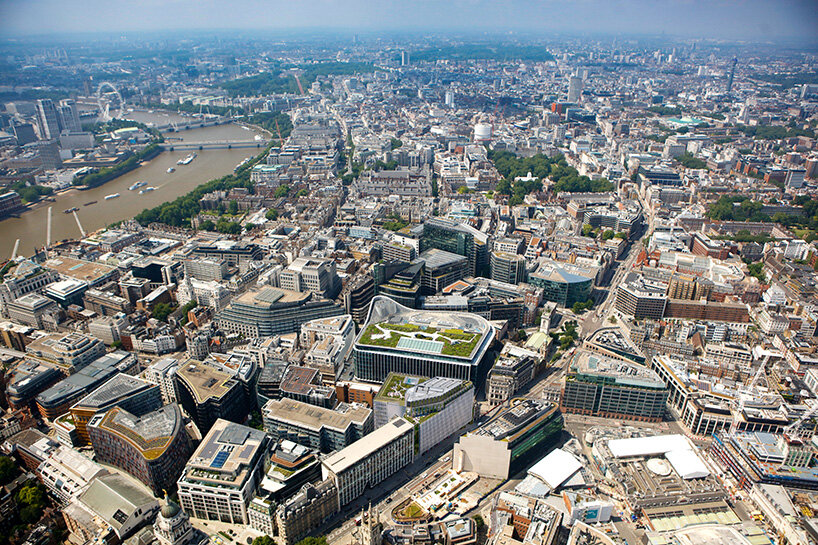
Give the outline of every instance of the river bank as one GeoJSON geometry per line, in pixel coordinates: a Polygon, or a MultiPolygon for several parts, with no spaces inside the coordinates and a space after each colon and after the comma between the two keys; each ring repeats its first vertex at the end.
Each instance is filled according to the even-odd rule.
{"type": "MultiPolygon", "coordinates": [[[[142,211],[170,201],[213,179],[232,173],[235,167],[246,158],[257,155],[258,149],[218,149],[201,151],[193,162],[185,166],[177,165],[177,161],[188,155],[187,151],[164,151],[151,160],[101,186],[81,191],[74,187],[51,194],[48,200],[38,202],[17,215],[0,220],[0,229],[4,235],[0,242],[0,257],[10,257],[16,239],[21,239],[18,255],[31,255],[37,247],[44,245],[46,240],[47,208],[52,206],[52,242],[63,239],[79,237],[80,233],[72,214],[63,214],[64,209],[79,208],[77,213],[87,233],[125,219],[130,219],[142,211]],[[143,181],[156,190],[141,194],[127,189],[138,181],[143,181]],[[121,196],[105,201],[104,196],[117,193],[121,196]],[[166,171],[171,167],[177,169],[173,174],[166,171]],[[90,206],[84,206],[91,201],[98,201],[90,206]]],[[[193,129],[177,134],[190,141],[204,141],[247,140],[248,131],[234,124],[193,129]]]]}

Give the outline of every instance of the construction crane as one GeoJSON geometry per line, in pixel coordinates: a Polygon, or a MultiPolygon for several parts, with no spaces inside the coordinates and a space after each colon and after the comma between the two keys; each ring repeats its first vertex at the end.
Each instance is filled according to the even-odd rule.
{"type": "Polygon", "coordinates": [[[788,441],[794,441],[801,442],[804,440],[798,434],[803,423],[810,419],[814,415],[818,412],[818,402],[816,402],[800,417],[786,427],[782,432],[784,437],[788,441]]]}
{"type": "Polygon", "coordinates": [[[731,435],[738,430],[738,425],[744,410],[746,402],[759,380],[769,362],[770,356],[766,354],[759,364],[758,369],[749,384],[744,388],[742,388],[738,395],[739,399],[739,406],[737,410],[734,414],[730,430],[731,435]]]}

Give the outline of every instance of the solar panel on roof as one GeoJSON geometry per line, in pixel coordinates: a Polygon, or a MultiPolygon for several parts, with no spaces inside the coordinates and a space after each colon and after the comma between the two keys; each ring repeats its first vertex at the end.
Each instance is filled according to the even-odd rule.
{"type": "Polygon", "coordinates": [[[223,467],[229,456],[229,453],[225,451],[220,451],[216,456],[212,462],[210,467],[218,469],[223,467]]]}

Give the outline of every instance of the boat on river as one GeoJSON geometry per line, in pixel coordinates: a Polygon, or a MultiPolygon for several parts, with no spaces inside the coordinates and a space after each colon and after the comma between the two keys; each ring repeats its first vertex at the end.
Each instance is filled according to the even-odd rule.
{"type": "Polygon", "coordinates": [[[120,193],[115,193],[113,194],[105,195],[104,200],[109,200],[120,197],[120,193]]]}

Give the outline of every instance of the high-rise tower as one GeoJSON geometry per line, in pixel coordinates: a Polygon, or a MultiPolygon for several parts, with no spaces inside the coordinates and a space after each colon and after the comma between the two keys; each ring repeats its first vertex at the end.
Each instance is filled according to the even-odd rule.
{"type": "Polygon", "coordinates": [[[729,95],[731,92],[733,84],[736,66],[738,61],[735,56],[732,61],[730,72],[728,80],[726,89],[726,93],[729,95]]]}

